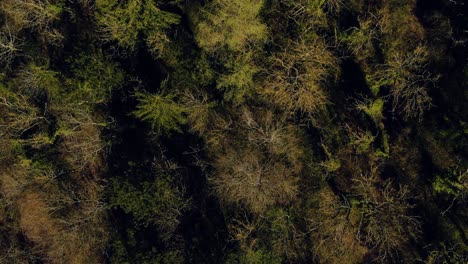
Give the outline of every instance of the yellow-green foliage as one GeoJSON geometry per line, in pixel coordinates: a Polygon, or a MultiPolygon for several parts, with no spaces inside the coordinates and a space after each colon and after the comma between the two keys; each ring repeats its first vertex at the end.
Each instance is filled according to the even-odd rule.
{"type": "Polygon", "coordinates": [[[349,35],[345,36],[345,41],[349,44],[351,51],[356,57],[366,68],[368,62],[373,59],[376,51],[374,47],[375,43],[379,38],[379,30],[378,23],[373,18],[365,20],[363,19],[359,19],[359,28],[354,28],[349,35]]]}
{"type": "Polygon", "coordinates": [[[184,115],[185,108],[173,101],[174,95],[167,95],[155,94],[155,95],[144,93],[138,93],[137,96],[139,104],[134,112],[134,115],[144,121],[148,121],[153,129],[155,129],[159,132],[180,131],[180,125],[185,123],[186,119],[184,115]]]}
{"type": "Polygon", "coordinates": [[[261,41],[266,38],[267,31],[266,26],[262,24],[259,18],[259,13],[263,5],[263,0],[241,0],[237,1],[225,0],[215,0],[210,3],[199,10],[199,13],[194,21],[195,25],[195,36],[198,43],[201,47],[208,51],[213,52],[222,47],[226,47],[234,51],[240,51],[244,49],[247,44],[251,42],[261,41]]]}
{"type": "Polygon", "coordinates": [[[229,57],[225,65],[229,72],[221,75],[217,84],[217,88],[225,91],[225,98],[230,101],[237,103],[241,103],[245,97],[252,96],[255,84],[253,79],[255,74],[258,72],[258,68],[252,61],[252,51],[242,54],[235,54],[229,57]]]}
{"type": "Polygon", "coordinates": [[[151,52],[157,56],[164,50],[164,45],[169,41],[165,31],[173,25],[179,23],[179,16],[169,12],[163,11],[156,5],[155,1],[149,0],[131,0],[127,1],[107,0],[96,0],[96,16],[99,22],[103,27],[105,33],[104,38],[108,40],[115,41],[122,47],[133,51],[137,46],[140,34],[144,35],[147,43],[151,52]]]}
{"type": "Polygon", "coordinates": [[[58,100],[62,91],[63,91],[63,87],[59,79],[60,73],[50,70],[47,65],[39,65],[33,62],[29,64],[19,71],[18,75],[16,79],[17,85],[20,91],[25,94],[33,97],[41,95],[45,93],[51,101],[58,100]]]}
{"type": "Polygon", "coordinates": [[[461,195],[466,195],[468,192],[468,170],[459,172],[454,167],[445,175],[437,175],[432,185],[434,190],[436,193],[447,194],[451,196],[456,198],[461,195]]]}
{"type": "Polygon", "coordinates": [[[381,98],[377,98],[376,100],[367,102],[368,103],[360,103],[357,108],[363,111],[372,118],[377,125],[379,125],[383,118],[383,112],[382,114],[384,104],[384,100],[381,98]]]}
{"type": "Polygon", "coordinates": [[[356,131],[358,132],[351,133],[350,138],[351,142],[350,143],[355,149],[357,154],[364,154],[370,152],[372,149],[372,144],[374,143],[375,137],[370,131],[356,131]]]}
{"type": "Polygon", "coordinates": [[[319,164],[328,172],[331,173],[335,172],[341,168],[341,164],[340,160],[332,155],[328,149],[323,143],[322,146],[327,157],[327,160],[324,161],[319,164]]]}

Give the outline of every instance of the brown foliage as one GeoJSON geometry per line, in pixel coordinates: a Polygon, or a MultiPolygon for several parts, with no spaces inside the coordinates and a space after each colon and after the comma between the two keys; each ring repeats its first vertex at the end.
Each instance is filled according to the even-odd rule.
{"type": "Polygon", "coordinates": [[[27,238],[35,243],[35,246],[39,248],[39,251],[48,252],[51,248],[51,240],[58,235],[59,231],[58,224],[51,216],[51,210],[45,201],[45,196],[37,192],[30,191],[24,194],[22,198],[18,200],[17,204],[19,208],[20,216],[19,220],[20,222],[20,226],[27,238]]]}
{"type": "Polygon", "coordinates": [[[16,203],[20,214],[19,220],[21,229],[24,234],[34,245],[33,249],[35,253],[43,255],[48,263],[97,263],[101,261],[100,256],[107,240],[105,229],[106,225],[104,221],[104,208],[99,200],[95,200],[97,193],[102,192],[102,188],[92,182],[88,182],[86,190],[82,190],[79,194],[69,190],[69,193],[59,194],[45,193],[33,190],[27,190],[16,203]],[[66,214],[62,215],[57,215],[54,211],[63,209],[66,204],[61,205],[60,199],[66,199],[67,195],[72,196],[77,195],[78,202],[80,206],[74,208],[66,214]],[[66,196],[61,198],[62,194],[66,196]]]}

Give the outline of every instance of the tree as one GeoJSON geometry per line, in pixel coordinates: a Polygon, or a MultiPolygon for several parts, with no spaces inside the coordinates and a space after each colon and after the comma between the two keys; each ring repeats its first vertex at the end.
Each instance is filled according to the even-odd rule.
{"type": "Polygon", "coordinates": [[[252,212],[259,213],[263,212],[270,206],[277,204],[287,204],[295,198],[298,190],[298,176],[302,169],[302,156],[303,150],[300,144],[300,135],[292,126],[288,125],[271,112],[259,109],[255,117],[249,109],[244,108],[240,117],[238,130],[233,134],[227,133],[221,136],[220,150],[215,153],[214,165],[216,172],[212,179],[215,189],[223,200],[233,203],[239,203],[248,207],[252,212]],[[239,144],[236,138],[244,143],[239,144]]]}
{"type": "Polygon", "coordinates": [[[123,1],[109,0],[96,0],[96,17],[98,21],[102,26],[103,32],[102,38],[106,41],[113,41],[117,42],[119,46],[127,50],[132,51],[136,49],[140,40],[138,36],[143,35],[150,51],[158,58],[164,50],[164,46],[169,40],[165,31],[175,24],[179,23],[179,16],[175,14],[161,10],[157,5],[155,1],[149,0],[137,0],[123,1]]]}
{"type": "Polygon", "coordinates": [[[235,53],[223,59],[226,70],[219,78],[217,84],[217,88],[223,91],[225,100],[233,102],[235,104],[241,104],[245,99],[253,96],[256,84],[254,80],[255,75],[260,72],[260,68],[254,64],[254,50],[250,50],[240,53],[235,53]]]}
{"type": "Polygon", "coordinates": [[[266,212],[265,217],[267,220],[267,224],[258,233],[264,233],[271,245],[271,250],[275,255],[282,256],[291,262],[300,261],[298,260],[304,259],[306,252],[306,247],[304,240],[306,236],[306,232],[303,232],[298,224],[300,217],[296,209],[291,207],[292,208],[272,208],[266,212]]]}
{"type": "Polygon", "coordinates": [[[272,68],[268,70],[268,75],[263,87],[261,93],[288,113],[295,113],[298,111],[311,115],[315,114],[324,108],[328,101],[326,94],[323,90],[324,85],[337,69],[337,63],[335,58],[327,48],[326,44],[320,39],[309,41],[292,42],[282,51],[273,55],[271,61],[272,68]]]}
{"type": "Polygon", "coordinates": [[[222,0],[215,0],[200,9],[197,16],[192,18],[194,25],[195,37],[200,47],[209,52],[214,52],[221,48],[226,47],[233,51],[241,51],[250,43],[264,40],[266,36],[267,30],[265,25],[261,23],[258,16],[263,5],[263,0],[242,0],[238,1],[222,0]]]}
{"type": "Polygon", "coordinates": [[[390,94],[393,100],[393,110],[399,112],[406,119],[415,118],[422,119],[424,112],[432,106],[432,100],[428,93],[429,88],[434,85],[438,78],[428,70],[429,64],[429,54],[427,48],[423,46],[419,46],[412,51],[407,53],[397,52],[389,59],[389,61],[378,70],[375,75],[378,83],[390,86],[390,94]]]}
{"type": "Polygon", "coordinates": [[[59,99],[64,87],[61,83],[59,79],[60,74],[57,72],[49,69],[48,65],[39,65],[33,62],[21,68],[17,73],[15,80],[16,84],[18,88],[22,93],[31,97],[37,99],[44,96],[50,100],[50,101],[54,101],[55,99],[59,99]]]}
{"type": "Polygon", "coordinates": [[[47,44],[60,44],[63,39],[63,35],[58,30],[54,28],[54,23],[60,20],[60,17],[63,11],[63,5],[60,0],[51,2],[39,0],[5,0],[0,3],[0,11],[7,17],[6,22],[6,26],[13,34],[17,34],[24,29],[32,29],[46,39],[47,44]]]}
{"type": "Polygon", "coordinates": [[[359,23],[359,28],[354,28],[351,32],[345,39],[346,42],[349,43],[350,50],[354,56],[356,56],[357,60],[361,62],[364,67],[364,70],[369,72],[373,69],[370,68],[375,57],[377,51],[377,44],[381,37],[381,31],[376,16],[373,14],[369,14],[367,19],[358,19],[359,23]]]}
{"type": "Polygon", "coordinates": [[[203,92],[197,92],[197,94],[188,91],[183,94],[183,96],[181,100],[184,107],[187,111],[187,121],[192,131],[196,132],[202,135],[204,135],[209,131],[213,124],[215,117],[214,111],[215,112],[214,108],[217,104],[214,102],[210,102],[207,94],[203,92]]]}
{"type": "Polygon", "coordinates": [[[24,133],[36,126],[42,123],[45,119],[39,112],[39,109],[31,104],[26,96],[15,93],[4,87],[3,88],[0,83],[0,108],[2,115],[0,115],[0,138],[4,139],[19,138],[24,133]]]}
{"type": "Polygon", "coordinates": [[[387,58],[392,56],[392,54],[400,52],[401,53],[411,53],[412,51],[423,43],[425,36],[425,31],[417,16],[413,13],[416,8],[416,0],[403,0],[401,1],[386,1],[378,11],[377,10],[378,24],[382,33],[382,46],[387,58]]]}
{"type": "Polygon", "coordinates": [[[139,104],[134,112],[134,115],[144,121],[148,121],[153,129],[155,129],[159,132],[180,131],[180,126],[186,122],[185,113],[186,109],[174,101],[174,95],[167,95],[157,94],[155,95],[143,93],[137,93],[137,97],[139,104]]]}
{"type": "Polygon", "coordinates": [[[103,155],[106,149],[106,145],[100,137],[101,129],[106,126],[105,122],[101,121],[88,110],[82,106],[76,105],[72,108],[62,107],[59,109],[54,109],[58,117],[58,122],[59,127],[56,134],[60,139],[59,150],[62,156],[69,165],[71,170],[79,177],[88,171],[95,175],[102,166],[103,155]]]}
{"type": "Polygon", "coordinates": [[[0,30],[0,63],[1,63],[7,67],[12,63],[14,59],[21,50],[21,46],[23,45],[21,38],[20,38],[15,35],[7,28],[4,28],[0,30]]]}
{"type": "Polygon", "coordinates": [[[255,149],[249,148],[240,151],[228,150],[216,159],[214,165],[217,169],[217,173],[212,180],[216,190],[223,200],[233,203],[240,203],[245,205],[253,212],[258,213],[262,212],[271,205],[288,203],[296,197],[298,179],[290,169],[284,164],[277,160],[272,159],[255,149]]]}
{"type": "Polygon", "coordinates": [[[334,193],[329,187],[325,187],[316,194],[313,199],[316,199],[316,207],[308,212],[307,217],[309,221],[308,226],[313,243],[313,252],[321,263],[338,263],[342,262],[353,263],[362,263],[364,257],[368,252],[368,248],[358,239],[359,229],[359,219],[356,211],[352,209],[350,203],[346,198],[342,199],[334,193]]]}
{"type": "Polygon", "coordinates": [[[411,238],[416,238],[420,231],[420,224],[417,217],[411,215],[410,211],[414,206],[408,202],[410,192],[408,188],[404,186],[393,187],[393,183],[390,179],[379,183],[377,176],[369,174],[364,174],[354,180],[354,192],[359,196],[359,200],[356,205],[361,213],[360,224],[361,232],[361,237],[372,250],[375,254],[375,259],[382,261],[386,261],[397,260],[397,252],[407,245],[411,238]]]}
{"type": "Polygon", "coordinates": [[[158,230],[158,234],[163,242],[169,242],[174,238],[176,230],[180,223],[182,215],[190,206],[190,200],[184,197],[184,191],[180,189],[176,186],[174,181],[166,168],[162,170],[155,164],[153,169],[152,167],[154,180],[145,180],[135,184],[128,181],[120,181],[114,180],[112,183],[113,192],[110,200],[110,206],[114,208],[120,208],[126,213],[132,216],[138,226],[154,227],[158,230]]]}

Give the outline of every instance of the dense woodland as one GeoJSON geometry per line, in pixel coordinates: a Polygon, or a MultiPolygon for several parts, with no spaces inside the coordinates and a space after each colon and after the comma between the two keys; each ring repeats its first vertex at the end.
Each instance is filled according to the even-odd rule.
{"type": "Polygon", "coordinates": [[[287,263],[468,263],[468,48],[468,26],[467,3],[459,0],[0,0],[0,263],[84,263],[221,263],[264,264],[287,263]]]}

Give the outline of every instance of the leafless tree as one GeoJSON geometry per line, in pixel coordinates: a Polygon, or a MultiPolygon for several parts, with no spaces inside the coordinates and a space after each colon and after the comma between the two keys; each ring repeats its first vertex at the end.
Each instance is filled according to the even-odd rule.
{"type": "Polygon", "coordinates": [[[394,110],[403,114],[405,118],[411,118],[413,117],[421,119],[424,112],[432,106],[432,100],[428,94],[428,90],[430,86],[434,85],[438,78],[428,70],[429,53],[425,47],[419,45],[413,52],[404,54],[396,53],[389,62],[384,72],[384,77],[391,81],[391,95],[394,101],[393,106],[394,110]]]}
{"type": "Polygon", "coordinates": [[[13,60],[21,50],[22,43],[20,39],[15,35],[7,28],[4,28],[0,30],[0,63],[4,64],[7,68],[13,60]]]}
{"type": "Polygon", "coordinates": [[[303,41],[291,42],[283,51],[272,55],[272,67],[268,71],[266,80],[263,89],[261,93],[288,112],[293,113],[299,111],[312,115],[324,108],[328,101],[323,85],[333,74],[337,69],[337,64],[336,60],[322,40],[317,39],[310,42],[303,41]]]}
{"type": "Polygon", "coordinates": [[[355,184],[354,190],[360,198],[360,210],[361,212],[359,237],[371,248],[371,251],[376,253],[376,260],[383,262],[392,259],[397,259],[399,250],[407,244],[410,238],[417,238],[420,231],[420,224],[418,218],[412,215],[410,211],[413,207],[408,201],[410,196],[408,187],[402,186],[395,188],[391,180],[380,181],[375,174],[367,173],[369,174],[362,174],[361,177],[354,179],[355,184]]]}

